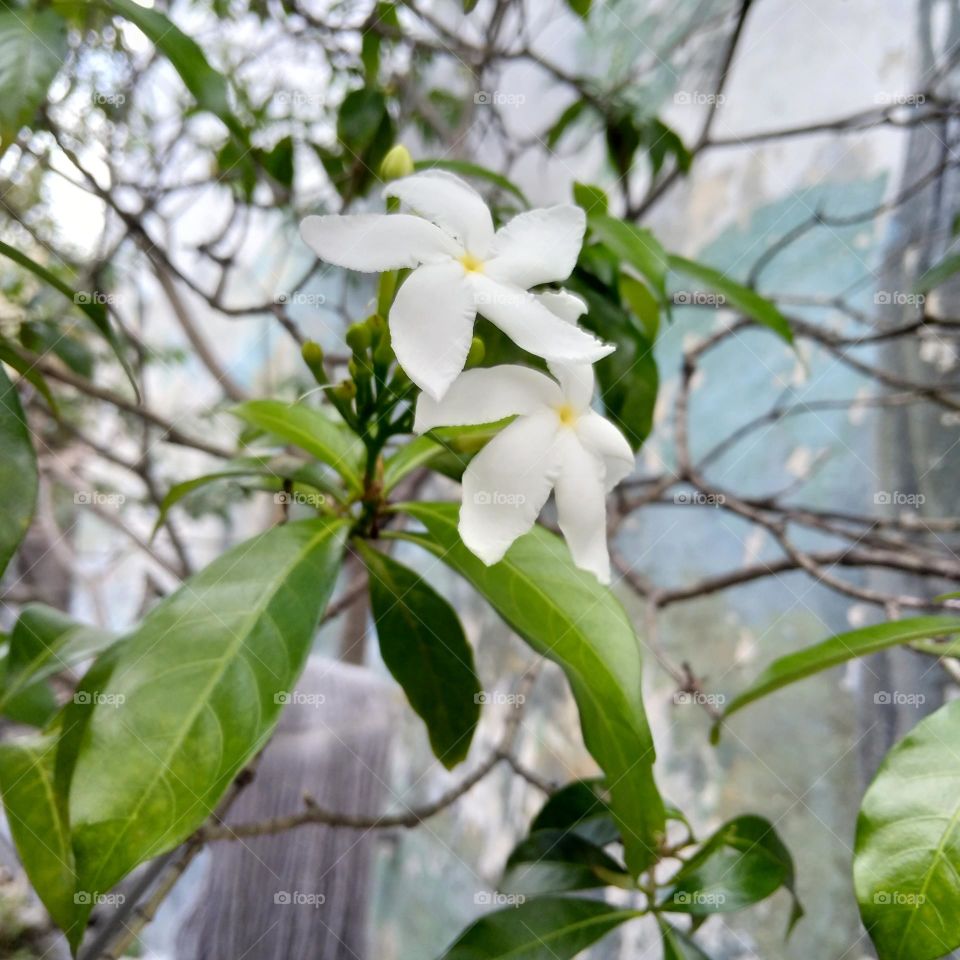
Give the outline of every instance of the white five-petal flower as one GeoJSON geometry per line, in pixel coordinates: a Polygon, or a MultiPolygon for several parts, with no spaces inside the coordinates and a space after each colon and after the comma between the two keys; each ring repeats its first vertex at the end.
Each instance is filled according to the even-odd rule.
{"type": "Polygon", "coordinates": [[[573,324],[563,322],[536,296],[527,291],[534,286],[562,281],[571,274],[583,243],[586,216],[578,206],[562,205],[521,213],[496,232],[489,209],[479,194],[457,176],[432,169],[390,183],[384,191],[417,213],[309,216],[300,227],[304,240],[323,261],[353,270],[375,272],[403,268],[416,268],[399,289],[389,316],[392,344],[399,363],[411,380],[434,400],[440,399],[463,369],[471,343],[475,318],[478,312],[501,329],[521,348],[552,362],[592,363],[614,350],[573,324]]]}
{"type": "Polygon", "coordinates": [[[499,561],[513,542],[532,527],[552,490],[555,495],[559,524],[577,565],[594,573],[602,583],[610,582],[610,565],[606,534],[606,494],[634,469],[635,459],[630,445],[618,428],[590,408],[595,379],[591,365],[549,364],[555,380],[531,368],[513,365],[468,370],[459,375],[440,402],[422,394],[417,404],[415,431],[421,433],[442,425],[464,425],[490,422],[516,416],[471,462],[462,477],[463,495],[459,525],[460,536],[467,547],[487,565],[499,561]]]}

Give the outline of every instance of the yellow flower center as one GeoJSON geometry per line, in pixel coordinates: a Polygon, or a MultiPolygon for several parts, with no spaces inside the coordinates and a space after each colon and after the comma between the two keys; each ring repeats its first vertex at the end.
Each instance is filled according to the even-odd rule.
{"type": "Polygon", "coordinates": [[[566,427],[572,427],[576,424],[578,417],[577,412],[570,404],[564,403],[557,408],[557,413],[562,425],[566,427]]]}
{"type": "Polygon", "coordinates": [[[467,272],[482,272],[484,264],[482,260],[468,253],[466,253],[459,258],[459,261],[467,272]]]}

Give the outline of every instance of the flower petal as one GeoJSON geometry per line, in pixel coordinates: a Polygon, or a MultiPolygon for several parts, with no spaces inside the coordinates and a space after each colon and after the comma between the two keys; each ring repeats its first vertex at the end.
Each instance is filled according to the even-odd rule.
{"type": "Polygon", "coordinates": [[[486,257],[494,236],[493,222],[489,209],[480,194],[457,176],[441,170],[429,170],[391,182],[384,190],[384,195],[396,197],[413,210],[457,238],[466,250],[478,258],[486,257]]]}
{"type": "Polygon", "coordinates": [[[476,309],[502,330],[521,348],[546,359],[563,362],[592,363],[614,351],[614,346],[604,344],[587,332],[561,319],[544,306],[535,296],[517,287],[498,282],[480,273],[469,273],[468,280],[474,288],[476,309]]]}
{"type": "Polygon", "coordinates": [[[516,365],[502,365],[489,368],[480,368],[464,371],[452,384],[439,402],[422,393],[417,404],[414,432],[423,433],[435,427],[491,423],[512,415],[529,415],[545,407],[556,407],[563,401],[558,385],[542,373],[533,369],[516,365]]]}
{"type": "Polygon", "coordinates": [[[561,281],[567,278],[573,270],[582,247],[586,223],[585,212],[575,205],[560,205],[521,213],[499,230],[494,238],[490,258],[486,265],[486,271],[493,279],[515,284],[526,289],[539,284],[561,281]]]}
{"type": "Polygon", "coordinates": [[[476,313],[471,289],[465,281],[462,266],[455,261],[449,260],[444,263],[425,265],[415,270],[400,287],[389,315],[391,342],[399,364],[414,383],[436,400],[440,398],[462,370],[471,344],[476,313]]]}
{"type": "Polygon", "coordinates": [[[460,514],[459,531],[465,545],[488,566],[499,561],[513,542],[532,527],[549,495],[558,472],[559,458],[557,444],[558,420],[551,410],[519,418],[504,429],[472,460],[463,476],[463,499],[460,514]]]}
{"type": "Polygon", "coordinates": [[[409,215],[358,214],[354,215],[310,215],[301,222],[301,236],[319,258],[328,263],[356,271],[369,272],[415,267],[422,263],[433,263],[461,255],[459,247],[449,235],[425,219],[409,215]]]}
{"type": "Polygon", "coordinates": [[[564,289],[550,290],[535,294],[536,298],[553,313],[560,318],[575,325],[579,319],[587,310],[587,304],[582,298],[564,289]]]}
{"type": "Polygon", "coordinates": [[[606,584],[610,583],[610,563],[607,543],[604,468],[602,461],[584,448],[572,432],[564,431],[559,445],[561,461],[560,473],[555,486],[555,498],[559,524],[577,566],[595,574],[600,582],[606,584]]]}
{"type": "Polygon", "coordinates": [[[579,419],[576,425],[576,435],[587,451],[602,459],[604,464],[606,489],[611,490],[635,469],[636,461],[634,452],[622,432],[612,422],[592,411],[579,419]]]}
{"type": "Polygon", "coordinates": [[[564,402],[570,405],[579,415],[589,411],[593,397],[595,384],[595,378],[593,365],[584,363],[564,363],[552,362],[548,364],[549,371],[560,384],[564,402]]]}

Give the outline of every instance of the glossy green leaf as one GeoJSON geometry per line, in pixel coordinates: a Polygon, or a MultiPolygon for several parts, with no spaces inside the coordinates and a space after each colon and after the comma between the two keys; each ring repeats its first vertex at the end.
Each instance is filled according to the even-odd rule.
{"type": "Polygon", "coordinates": [[[671,270],[723,296],[728,305],[758,323],[772,330],[788,343],[793,343],[793,334],[788,321],[773,302],[755,291],[733,280],[724,273],[706,265],[672,254],[668,259],[671,270]]]}
{"type": "Polygon", "coordinates": [[[429,467],[454,479],[459,479],[472,457],[503,427],[505,420],[497,423],[462,427],[442,427],[409,441],[384,462],[384,492],[392,490],[401,479],[419,467],[429,467]]]}
{"type": "Polygon", "coordinates": [[[25,606],[11,632],[7,657],[4,664],[3,683],[0,687],[0,712],[8,713],[10,705],[32,686],[58,672],[96,655],[115,639],[110,633],[79,623],[56,609],[38,603],[25,606]]]}
{"type": "Polygon", "coordinates": [[[75,292],[57,276],[49,270],[12,246],[0,241],[0,256],[4,256],[26,269],[43,282],[56,290],[73,303],[93,324],[107,342],[121,363],[134,390],[139,395],[133,371],[126,357],[125,351],[110,321],[105,304],[88,292],[75,292]]]}
{"type": "Polygon", "coordinates": [[[624,867],[598,846],[574,832],[559,829],[535,830],[514,848],[508,859],[499,888],[505,893],[530,895],[559,893],[603,887],[618,884],[628,886],[630,878],[624,867]]]}
{"type": "Polygon", "coordinates": [[[856,894],[863,920],[881,960],[935,960],[960,947],[960,817],[960,701],[955,700],[924,719],[888,753],[864,798],[857,825],[853,871],[856,894]]]}
{"type": "Polygon", "coordinates": [[[933,267],[926,271],[917,281],[914,287],[916,293],[926,293],[944,283],[960,271],[960,252],[956,252],[945,257],[933,267]]]}
{"type": "Polygon", "coordinates": [[[602,779],[576,781],[567,785],[550,796],[531,824],[531,833],[546,830],[561,830],[570,832],[600,846],[604,846],[619,839],[619,831],[609,806],[609,797],[602,779]]]}
{"type": "Polygon", "coordinates": [[[568,7],[578,16],[582,19],[587,19],[591,10],[592,0],[567,0],[568,7]]]}
{"type": "MultiPolygon", "coordinates": [[[[77,867],[77,890],[83,894],[104,893],[137,865],[176,846],[200,825],[234,777],[268,739],[309,652],[317,623],[333,589],[340,566],[347,523],[339,520],[315,519],[278,526],[226,552],[151,611],[139,628],[110,650],[109,669],[95,663],[102,684],[97,688],[81,687],[86,701],[74,730],[72,717],[65,717],[62,746],[68,770],[57,769],[58,784],[69,777],[69,816],[77,867]]],[[[81,903],[69,935],[74,946],[81,935],[90,904],[81,903]]]]}
{"type": "Polygon", "coordinates": [[[463,177],[482,179],[515,196],[525,207],[529,207],[529,202],[520,188],[506,177],[480,165],[466,161],[453,160],[438,158],[429,158],[415,162],[414,166],[416,171],[435,169],[445,170],[463,177]]]}
{"type": "Polygon", "coordinates": [[[560,115],[547,131],[545,139],[546,145],[550,150],[554,149],[569,129],[576,125],[591,105],[585,100],[578,97],[560,115]]]}
{"type": "Polygon", "coordinates": [[[29,125],[46,98],[49,86],[67,58],[69,52],[66,23],[54,10],[34,7],[16,11],[0,11],[0,142],[3,149],[17,136],[21,127],[29,125]]]}
{"type": "Polygon", "coordinates": [[[747,689],[728,704],[724,712],[723,720],[756,700],[800,680],[853,659],[869,655],[890,647],[925,638],[951,635],[960,632],[960,618],[940,616],[928,616],[883,623],[840,634],[822,642],[775,660],[747,689]]]}
{"type": "Polygon", "coordinates": [[[656,859],[665,828],[664,806],[653,778],[654,747],[641,698],[642,668],[639,643],[627,615],[613,593],[591,575],[575,567],[561,539],[539,527],[519,539],[500,562],[488,568],[463,545],[457,531],[458,508],[453,504],[407,503],[402,509],[424,525],[427,534],[408,535],[465,577],[488,600],[506,622],[538,652],[559,664],[566,674],[579,708],[585,744],[606,774],[611,794],[610,803],[625,843],[628,866],[635,875],[656,859]]]}
{"type": "Polygon", "coordinates": [[[645,332],[639,319],[635,320],[619,303],[612,299],[598,278],[584,270],[578,270],[566,286],[586,300],[589,312],[581,319],[581,324],[602,338],[617,344],[617,350],[597,363],[595,367],[600,394],[606,415],[621,429],[634,450],[638,450],[652,430],[659,387],[659,373],[652,342],[645,332]]]}
{"type": "Polygon", "coordinates": [[[711,960],[689,937],[665,921],[662,917],[658,917],[658,923],[661,934],[663,949],[663,960],[711,960]]]}
{"type": "Polygon", "coordinates": [[[794,902],[790,923],[791,928],[804,913],[795,894],[795,877],[792,857],[770,822],[760,816],[746,815],[729,821],[707,839],[671,879],[659,903],[663,910],[701,916],[739,911],[766,898],[783,886],[792,893],[794,902]]]}
{"type": "Polygon", "coordinates": [[[307,452],[335,469],[354,492],[361,492],[365,450],[361,440],[346,427],[332,420],[323,411],[300,404],[290,404],[274,400],[253,400],[233,407],[232,412],[247,423],[307,452]]]}
{"type": "Polygon", "coordinates": [[[544,897],[530,900],[484,916],[469,927],[443,955],[442,960],[569,960],[623,923],[642,915],[639,911],[621,909],[596,900],[559,897],[544,897]]]}
{"type": "Polygon", "coordinates": [[[626,274],[621,274],[618,286],[620,296],[640,322],[647,339],[651,344],[655,342],[659,331],[659,323],[660,307],[655,297],[645,284],[626,274]]]}
{"type": "Polygon", "coordinates": [[[668,257],[662,246],[649,230],[611,216],[602,214],[588,217],[590,232],[622,261],[640,273],[663,300],[666,295],[666,274],[668,266],[668,257]]]}
{"type": "Polygon", "coordinates": [[[0,744],[0,787],[9,827],[28,878],[55,922],[62,928],[68,928],[75,909],[74,898],[76,879],[73,854],[63,798],[54,788],[54,764],[59,732],[55,731],[44,735],[10,741],[0,744]]]}
{"type": "Polygon", "coordinates": [[[0,489],[3,493],[0,509],[0,574],[2,574],[26,533],[32,519],[36,501],[38,478],[36,459],[26,419],[16,391],[0,363],[0,489]]]}
{"type": "Polygon", "coordinates": [[[55,415],[59,414],[59,409],[56,399],[43,375],[36,367],[34,361],[27,359],[16,352],[0,339],[0,362],[5,363],[15,370],[39,392],[55,415]]]}
{"type": "Polygon", "coordinates": [[[169,61],[200,108],[217,116],[233,134],[244,142],[248,134],[232,111],[227,82],[223,75],[211,67],[201,47],[162,12],[132,0],[103,0],[104,4],[114,13],[135,24],[154,45],[169,61]]]}
{"type": "Polygon", "coordinates": [[[417,574],[359,540],[355,546],[368,569],[371,607],[384,663],[401,686],[415,712],[425,721],[433,753],[449,769],[466,758],[480,715],[480,684],[475,671],[473,654],[455,610],[417,574]]]}

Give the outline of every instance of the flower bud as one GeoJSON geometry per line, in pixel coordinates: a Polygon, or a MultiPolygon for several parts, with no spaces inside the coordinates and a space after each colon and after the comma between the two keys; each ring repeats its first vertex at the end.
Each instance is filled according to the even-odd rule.
{"type": "Polygon", "coordinates": [[[383,181],[388,181],[408,176],[414,172],[414,161],[408,149],[401,144],[397,144],[388,151],[381,164],[380,171],[380,176],[383,181]]]}
{"type": "Polygon", "coordinates": [[[311,340],[304,343],[301,349],[301,354],[304,361],[318,383],[326,382],[326,373],[323,367],[324,353],[322,347],[316,342],[311,340]]]}
{"type": "Polygon", "coordinates": [[[346,343],[355,354],[361,354],[371,347],[372,339],[371,330],[364,321],[363,323],[355,323],[350,326],[346,333],[346,343]]]}
{"type": "Polygon", "coordinates": [[[348,402],[352,401],[355,397],[357,392],[356,385],[352,380],[345,380],[331,391],[337,399],[348,402]]]}

